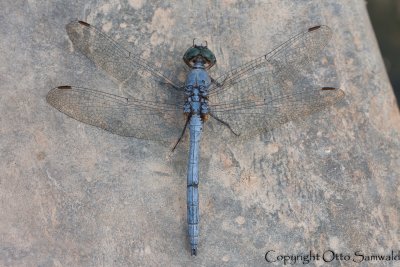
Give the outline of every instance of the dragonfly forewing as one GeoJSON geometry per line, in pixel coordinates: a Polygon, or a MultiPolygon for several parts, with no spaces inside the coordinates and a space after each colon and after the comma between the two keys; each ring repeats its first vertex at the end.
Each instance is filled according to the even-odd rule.
{"type": "Polygon", "coordinates": [[[183,94],[183,83],[176,78],[167,77],[163,74],[166,70],[162,71],[139,56],[132,53],[93,26],[85,22],[79,21],[73,21],[66,26],[67,32],[75,48],[79,50],[99,67],[108,73],[128,89],[129,95],[133,96],[137,99],[151,101],[155,99],[160,102],[176,103],[175,99],[182,100],[183,94]]]}

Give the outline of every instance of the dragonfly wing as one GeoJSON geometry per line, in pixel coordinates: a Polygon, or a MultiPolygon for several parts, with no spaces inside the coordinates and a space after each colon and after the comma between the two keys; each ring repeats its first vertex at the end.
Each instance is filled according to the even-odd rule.
{"type": "Polygon", "coordinates": [[[340,89],[326,87],[324,88],[313,89],[291,94],[284,94],[271,98],[260,100],[255,100],[232,104],[220,105],[217,107],[213,106],[210,110],[211,115],[215,117],[219,120],[229,125],[230,129],[237,135],[245,135],[256,132],[270,130],[290,121],[295,121],[295,120],[321,110],[335,103],[344,97],[344,92],[340,89]]]}
{"type": "Polygon", "coordinates": [[[312,89],[298,82],[302,76],[301,71],[309,66],[311,61],[315,59],[331,37],[331,30],[326,26],[316,26],[293,37],[273,50],[269,53],[225,74],[214,82],[209,93],[210,112],[213,116],[231,127],[232,131],[238,135],[246,134],[262,130],[269,130],[285,123],[320,110],[340,100],[344,95],[343,90],[328,87],[312,89]]]}
{"type": "Polygon", "coordinates": [[[82,21],[73,21],[66,26],[67,32],[75,48],[79,49],[82,53],[95,63],[99,67],[107,72],[121,83],[125,87],[129,89],[129,94],[138,99],[152,101],[156,99],[167,101],[178,91],[183,93],[183,85],[179,80],[166,77],[161,70],[145,61],[145,60],[127,50],[99,30],[87,23],[82,21]]]}
{"type": "Polygon", "coordinates": [[[48,103],[67,115],[77,120],[103,129],[122,136],[127,136],[142,139],[172,142],[178,139],[185,125],[186,120],[183,114],[181,105],[146,101],[118,96],[86,88],[69,86],[60,86],[53,89],[48,93],[47,98],[48,103]]]}

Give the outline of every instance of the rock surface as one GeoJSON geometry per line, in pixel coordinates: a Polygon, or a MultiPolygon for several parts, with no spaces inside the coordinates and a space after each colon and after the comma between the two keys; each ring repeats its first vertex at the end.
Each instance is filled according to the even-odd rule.
{"type": "MultiPolygon", "coordinates": [[[[0,4],[0,86],[1,90],[0,165],[0,266],[266,266],[265,253],[271,249],[277,252],[269,256],[319,253],[329,250],[353,256],[357,249],[365,254],[386,254],[400,249],[400,186],[399,182],[400,150],[400,120],[397,105],[390,87],[363,1],[268,1],[170,1],[18,1],[3,0],[0,4]],[[46,103],[46,93],[55,86],[71,84],[122,93],[116,83],[73,48],[65,31],[65,24],[76,19],[84,20],[100,28],[126,47],[140,54],[152,62],[163,62],[163,66],[182,78],[184,69],[181,57],[196,36],[206,41],[217,56],[218,66],[210,73],[215,76],[265,53],[295,34],[315,25],[326,24],[332,28],[334,37],[323,53],[314,74],[316,83],[342,88],[347,94],[344,101],[299,123],[292,123],[270,132],[236,143],[205,136],[202,145],[200,183],[201,235],[198,257],[190,257],[186,234],[186,177],[187,143],[170,155],[168,148],[157,143],[121,137],[78,122],[60,113],[46,103]]],[[[351,263],[334,259],[334,266],[351,263]]],[[[323,259],[311,262],[315,267],[323,264],[323,259]]],[[[396,265],[392,260],[378,265],[396,265]]]]}

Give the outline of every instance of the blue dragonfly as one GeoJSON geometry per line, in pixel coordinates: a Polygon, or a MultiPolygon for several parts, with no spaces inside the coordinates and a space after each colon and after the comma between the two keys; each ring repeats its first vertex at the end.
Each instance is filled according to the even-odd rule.
{"type": "Polygon", "coordinates": [[[204,124],[210,117],[214,119],[229,131],[233,137],[241,137],[263,131],[271,130],[281,125],[319,111],[332,105],[344,97],[344,92],[337,88],[304,86],[300,72],[314,60],[331,38],[332,33],[328,26],[315,26],[291,38],[268,53],[224,74],[216,79],[211,78],[207,71],[216,63],[216,57],[206,44],[194,44],[184,53],[183,60],[190,69],[184,83],[175,78],[168,77],[163,70],[127,50],[99,30],[84,21],[73,21],[66,26],[67,32],[75,48],[79,50],[99,67],[109,73],[123,85],[129,87],[132,97],[119,96],[87,88],[65,85],[54,88],[47,94],[47,102],[61,112],[77,120],[122,136],[173,143],[175,150],[188,128],[190,140],[187,179],[187,213],[188,233],[191,255],[196,255],[199,241],[199,160],[200,140],[204,124]]]}

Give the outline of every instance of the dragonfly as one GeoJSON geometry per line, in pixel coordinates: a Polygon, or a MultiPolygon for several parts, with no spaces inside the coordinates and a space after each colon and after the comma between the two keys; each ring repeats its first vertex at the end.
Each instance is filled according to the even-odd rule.
{"type": "Polygon", "coordinates": [[[282,125],[322,110],[344,98],[345,94],[341,89],[328,86],[304,86],[300,71],[315,61],[332,36],[332,30],[327,26],[321,25],[312,27],[294,36],[268,53],[229,71],[214,80],[207,71],[216,64],[216,57],[206,44],[195,43],[186,50],[183,57],[184,63],[189,67],[185,82],[169,77],[162,68],[150,63],[139,55],[131,52],[95,27],[84,21],[73,21],[66,26],[67,33],[74,46],[99,68],[105,71],[130,90],[129,97],[112,94],[89,88],[66,85],[55,87],[47,95],[47,102],[61,112],[81,122],[98,127],[118,135],[175,144],[173,150],[181,142],[185,132],[189,130],[189,156],[187,166],[187,231],[190,247],[191,255],[197,255],[199,242],[199,162],[200,142],[204,124],[212,118],[235,138],[239,138],[263,131],[269,131],[282,125]]]}

